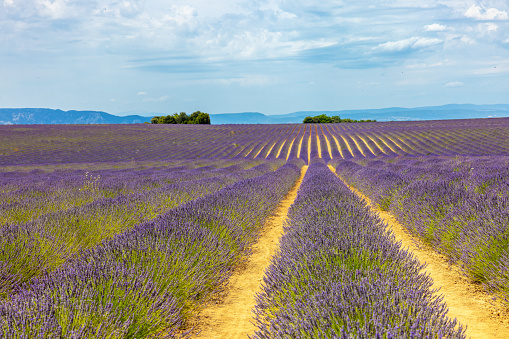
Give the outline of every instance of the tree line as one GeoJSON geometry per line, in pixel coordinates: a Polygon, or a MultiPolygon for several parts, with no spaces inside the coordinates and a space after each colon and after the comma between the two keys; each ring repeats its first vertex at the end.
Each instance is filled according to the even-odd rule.
{"type": "Polygon", "coordinates": [[[303,123],[346,123],[367,122],[376,122],[376,120],[367,119],[357,120],[347,118],[343,119],[340,118],[340,116],[334,116],[330,117],[324,114],[323,114],[316,116],[312,117],[308,116],[309,117],[304,118],[303,123]]]}
{"type": "Polygon", "coordinates": [[[188,116],[185,112],[176,113],[172,115],[162,116],[156,116],[151,119],[151,124],[210,124],[210,117],[208,113],[204,113],[200,111],[197,111],[188,116]]]}

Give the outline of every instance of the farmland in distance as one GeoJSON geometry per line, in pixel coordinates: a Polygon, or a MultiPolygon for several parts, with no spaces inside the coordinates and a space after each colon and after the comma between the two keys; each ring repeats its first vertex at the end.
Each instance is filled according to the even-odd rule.
{"type": "Polygon", "coordinates": [[[340,337],[433,337],[466,338],[465,323],[448,316],[447,305],[436,294],[421,264],[396,242],[384,222],[347,185],[369,197],[378,210],[391,212],[412,235],[454,263],[471,282],[478,285],[507,308],[509,303],[509,118],[492,119],[345,124],[223,125],[35,125],[0,126],[0,338],[143,338],[192,336],[199,312],[221,293],[236,270],[248,260],[251,246],[257,241],[266,222],[307,168],[296,198],[288,213],[287,228],[279,249],[265,275],[254,312],[255,338],[340,337]]]}

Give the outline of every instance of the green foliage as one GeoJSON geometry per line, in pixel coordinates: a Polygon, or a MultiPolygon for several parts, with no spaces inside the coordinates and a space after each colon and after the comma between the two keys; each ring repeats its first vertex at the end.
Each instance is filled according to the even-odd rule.
{"type": "Polygon", "coordinates": [[[343,123],[364,122],[376,122],[376,120],[365,119],[361,120],[355,120],[347,118],[345,119],[341,119],[340,116],[335,116],[329,117],[324,114],[322,114],[317,116],[311,117],[310,116],[306,117],[303,121],[303,123],[343,123]]]}
{"type": "Polygon", "coordinates": [[[156,116],[151,119],[151,124],[210,124],[210,118],[209,114],[200,111],[196,111],[189,116],[184,112],[176,113],[172,115],[162,116],[156,116]]]}

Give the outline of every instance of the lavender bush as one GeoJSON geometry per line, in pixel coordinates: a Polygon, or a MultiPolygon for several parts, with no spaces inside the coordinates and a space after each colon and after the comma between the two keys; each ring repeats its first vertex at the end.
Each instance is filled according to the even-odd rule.
{"type": "Polygon", "coordinates": [[[509,157],[431,157],[385,161],[371,161],[362,166],[349,162],[340,163],[337,167],[338,173],[350,183],[372,198],[382,208],[392,211],[408,229],[455,262],[459,263],[467,275],[475,281],[482,283],[487,290],[500,297],[509,305],[509,276],[507,272],[509,237],[509,196],[506,190],[509,177],[509,157]]]}
{"type": "Polygon", "coordinates": [[[9,299],[0,304],[0,335],[19,338],[46,337],[98,338],[111,337],[133,338],[150,337],[174,337],[185,319],[196,312],[221,286],[229,276],[233,267],[241,261],[249,243],[256,239],[258,230],[299,176],[299,167],[288,163],[276,171],[254,178],[240,181],[215,193],[183,205],[149,222],[140,224],[129,231],[120,234],[80,254],[57,270],[32,281],[9,299]]]}
{"type": "Polygon", "coordinates": [[[16,291],[21,285],[34,277],[55,269],[81,250],[88,248],[115,234],[129,229],[145,220],[149,220],[179,205],[216,191],[241,180],[258,176],[271,171],[282,163],[277,161],[273,164],[263,164],[244,171],[237,166],[217,170],[220,174],[208,178],[210,172],[205,172],[205,179],[199,179],[199,171],[192,169],[194,180],[168,185],[159,188],[116,197],[100,199],[81,207],[73,208],[69,210],[46,214],[28,223],[7,225],[0,228],[0,268],[0,297],[5,297],[16,291]]]}
{"type": "Polygon", "coordinates": [[[457,322],[447,317],[447,309],[441,298],[434,295],[430,278],[421,272],[423,266],[397,243],[393,235],[386,230],[386,225],[322,163],[316,162],[309,167],[294,204],[290,209],[286,232],[281,241],[281,246],[266,274],[262,293],[257,296],[256,323],[258,330],[252,338],[465,338],[464,329],[457,322]]]}

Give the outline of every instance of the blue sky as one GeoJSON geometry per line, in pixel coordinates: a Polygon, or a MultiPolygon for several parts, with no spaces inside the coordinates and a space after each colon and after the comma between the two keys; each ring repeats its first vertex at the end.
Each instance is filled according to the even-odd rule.
{"type": "Polygon", "coordinates": [[[191,112],[197,110],[213,113],[256,111],[268,114],[282,114],[302,110],[331,110],[438,105],[452,103],[472,103],[476,104],[509,103],[509,2],[505,0],[483,1],[436,0],[322,1],[314,5],[305,0],[172,0],[168,1],[152,0],[0,0],[0,107],[40,107],[83,110],[100,110],[115,114],[191,112]]]}

